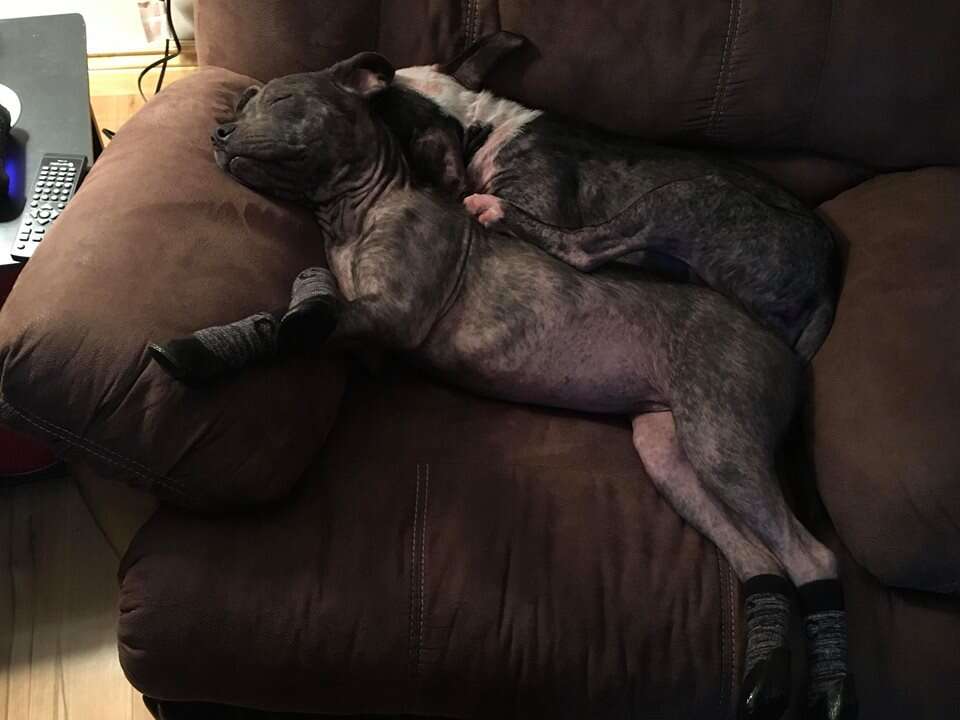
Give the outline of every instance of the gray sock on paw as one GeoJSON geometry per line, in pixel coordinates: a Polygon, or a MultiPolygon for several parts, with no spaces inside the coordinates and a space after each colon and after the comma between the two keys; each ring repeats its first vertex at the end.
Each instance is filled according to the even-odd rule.
{"type": "Polygon", "coordinates": [[[808,583],[798,589],[804,615],[803,626],[808,648],[809,695],[808,699],[811,703],[827,691],[831,685],[848,674],[848,646],[847,623],[840,583],[836,580],[822,580],[808,583]]]}
{"type": "Polygon", "coordinates": [[[749,579],[744,584],[744,603],[747,629],[745,667],[747,675],[760,662],[766,659],[775,648],[788,646],[788,638],[791,609],[789,595],[793,588],[786,579],[775,575],[761,575],[749,579]]]}
{"type": "Polygon", "coordinates": [[[313,267],[302,271],[295,280],[292,287],[291,298],[289,308],[293,308],[306,300],[317,299],[336,301],[339,297],[339,290],[335,278],[328,269],[317,267],[313,267]]]}
{"type": "Polygon", "coordinates": [[[812,613],[804,618],[803,625],[809,648],[809,667],[810,699],[814,699],[825,692],[836,681],[843,678],[848,672],[847,662],[848,642],[845,610],[812,613]]]}
{"type": "Polygon", "coordinates": [[[240,369],[255,361],[272,358],[276,353],[276,343],[278,320],[270,313],[262,312],[227,325],[210,327],[192,333],[202,344],[232,369],[240,369]]]}

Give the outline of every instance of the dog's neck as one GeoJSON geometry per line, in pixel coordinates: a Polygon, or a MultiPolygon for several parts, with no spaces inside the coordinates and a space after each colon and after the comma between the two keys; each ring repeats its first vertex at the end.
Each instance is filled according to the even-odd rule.
{"type": "Polygon", "coordinates": [[[407,188],[410,183],[410,171],[407,160],[398,140],[385,124],[378,121],[376,125],[376,136],[362,159],[340,168],[338,176],[329,184],[336,189],[330,193],[319,193],[314,198],[314,211],[317,221],[325,233],[328,242],[341,243],[360,236],[370,212],[387,195],[407,188]]]}

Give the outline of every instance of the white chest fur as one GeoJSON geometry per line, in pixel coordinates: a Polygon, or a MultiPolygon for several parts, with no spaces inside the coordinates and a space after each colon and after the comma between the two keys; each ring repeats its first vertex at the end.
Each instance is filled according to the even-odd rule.
{"type": "Polygon", "coordinates": [[[433,100],[446,112],[458,120],[464,128],[477,124],[488,125],[492,128],[490,135],[471,159],[467,171],[472,191],[485,192],[496,171],[496,158],[501,148],[521,132],[523,128],[542,113],[506,99],[497,97],[487,91],[475,92],[463,87],[452,77],[438,71],[437,66],[416,66],[397,70],[396,82],[433,100]]]}

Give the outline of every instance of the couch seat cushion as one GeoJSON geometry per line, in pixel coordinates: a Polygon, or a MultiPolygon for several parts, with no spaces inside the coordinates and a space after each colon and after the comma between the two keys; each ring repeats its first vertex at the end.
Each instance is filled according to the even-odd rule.
{"type": "Polygon", "coordinates": [[[325,713],[441,715],[447,717],[610,717],[719,718],[730,712],[738,669],[738,589],[731,571],[709,542],[685,525],[654,490],[633,450],[628,424],[477,399],[403,374],[383,382],[353,383],[326,448],[292,499],[279,508],[208,520],[163,509],[135,538],[123,563],[119,629],[121,662],[134,685],[155,699],[208,701],[273,710],[325,713]]]}

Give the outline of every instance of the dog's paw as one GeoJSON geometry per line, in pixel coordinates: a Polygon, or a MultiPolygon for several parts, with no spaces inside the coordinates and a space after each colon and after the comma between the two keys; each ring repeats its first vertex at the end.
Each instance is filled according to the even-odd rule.
{"type": "Polygon", "coordinates": [[[484,227],[488,227],[502,220],[504,216],[504,210],[503,205],[500,199],[493,195],[485,194],[474,194],[466,197],[463,201],[464,205],[468,212],[478,220],[484,227]]]}
{"type": "Polygon", "coordinates": [[[769,657],[755,666],[743,681],[738,712],[738,720],[778,720],[784,713],[789,705],[791,676],[789,650],[785,648],[774,649],[769,657]]]}
{"type": "Polygon", "coordinates": [[[304,297],[320,295],[328,295],[334,297],[338,296],[338,287],[336,279],[332,272],[326,268],[317,266],[306,269],[300,272],[294,282],[293,295],[304,294],[304,297]]]}
{"type": "Polygon", "coordinates": [[[857,720],[859,707],[853,675],[847,674],[842,679],[837,681],[829,688],[827,692],[818,697],[806,710],[803,720],[857,720]]]}

